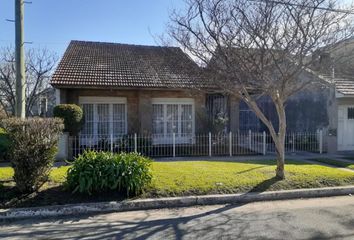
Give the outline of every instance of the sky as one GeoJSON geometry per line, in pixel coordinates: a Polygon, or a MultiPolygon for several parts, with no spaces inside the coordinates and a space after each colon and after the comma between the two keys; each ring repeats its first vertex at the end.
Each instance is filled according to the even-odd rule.
{"type": "MultiPolygon", "coordinates": [[[[183,9],[184,0],[25,0],[33,2],[30,4],[25,4],[25,41],[34,43],[25,45],[26,49],[30,47],[37,48],[47,48],[55,52],[60,56],[63,54],[70,40],[102,41],[111,42],[148,45],[158,45],[156,37],[165,32],[169,13],[173,9],[183,9]]],[[[15,30],[14,23],[6,21],[5,19],[14,19],[14,0],[0,0],[0,47],[10,46],[14,46],[15,30]]],[[[346,4],[354,1],[352,0],[339,0],[346,4]]]]}
{"type": "MultiPolygon", "coordinates": [[[[173,9],[178,9],[183,7],[183,0],[27,0],[32,2],[32,4],[25,4],[25,42],[34,42],[31,44],[26,44],[25,48],[34,47],[48,48],[61,56],[71,40],[103,41],[110,42],[149,45],[157,45],[156,37],[164,32],[168,17],[169,12],[173,9]]],[[[14,46],[15,32],[15,27],[14,23],[6,21],[6,19],[14,19],[14,0],[0,0],[0,47],[10,46],[14,46]]]]}

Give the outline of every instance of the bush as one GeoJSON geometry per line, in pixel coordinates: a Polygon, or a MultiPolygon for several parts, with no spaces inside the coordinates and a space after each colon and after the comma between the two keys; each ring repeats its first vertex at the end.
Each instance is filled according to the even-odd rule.
{"type": "Polygon", "coordinates": [[[47,181],[49,173],[53,164],[55,156],[57,152],[57,148],[59,136],[63,128],[62,120],[55,118],[50,119],[34,118],[23,119],[15,118],[10,118],[1,121],[10,139],[10,148],[9,155],[14,171],[14,180],[20,192],[32,192],[37,190],[47,181]]]}
{"type": "Polygon", "coordinates": [[[62,118],[64,121],[64,132],[69,132],[70,135],[77,135],[80,131],[83,125],[83,112],[81,108],[77,105],[73,104],[62,104],[55,106],[53,111],[54,117],[62,118]]]}
{"type": "Polygon", "coordinates": [[[150,169],[151,160],[136,153],[127,153],[115,154],[107,152],[86,151],[77,157],[72,167],[68,171],[66,184],[69,189],[73,191],[73,193],[77,192],[89,194],[97,193],[112,190],[125,191],[127,195],[132,194],[136,195],[142,192],[144,188],[151,182],[152,176],[150,169]]]}
{"type": "Polygon", "coordinates": [[[0,161],[8,159],[7,158],[7,156],[9,152],[10,142],[8,135],[5,130],[6,129],[0,128],[0,161]]]}

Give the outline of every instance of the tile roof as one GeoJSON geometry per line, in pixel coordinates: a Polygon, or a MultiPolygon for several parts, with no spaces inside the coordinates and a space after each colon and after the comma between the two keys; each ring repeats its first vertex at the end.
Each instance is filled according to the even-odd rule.
{"type": "Polygon", "coordinates": [[[196,87],[200,88],[212,86],[201,75],[201,70],[194,61],[185,54],[180,48],[172,47],[164,47],[135,45],[112,43],[77,41],[71,41],[51,80],[51,84],[55,87],[102,87],[133,88],[187,88],[196,87]]]}
{"type": "Polygon", "coordinates": [[[336,90],[341,93],[345,95],[354,95],[354,78],[352,77],[335,77],[333,80],[335,84],[336,90]]]}
{"type": "Polygon", "coordinates": [[[336,73],[333,77],[333,75],[324,74],[320,75],[321,79],[322,79],[329,83],[334,85],[337,92],[338,92],[344,95],[354,95],[354,77],[342,74],[340,74],[336,73]]]}

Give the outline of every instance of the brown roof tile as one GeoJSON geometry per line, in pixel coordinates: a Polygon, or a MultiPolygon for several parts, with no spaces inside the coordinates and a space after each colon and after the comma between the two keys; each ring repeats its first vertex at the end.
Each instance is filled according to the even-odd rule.
{"type": "Polygon", "coordinates": [[[194,61],[184,54],[180,48],[172,47],[162,47],[134,45],[111,43],[76,41],[71,41],[51,80],[51,84],[56,87],[92,87],[143,88],[190,88],[195,87],[200,88],[213,86],[201,76],[201,70],[194,61]]]}

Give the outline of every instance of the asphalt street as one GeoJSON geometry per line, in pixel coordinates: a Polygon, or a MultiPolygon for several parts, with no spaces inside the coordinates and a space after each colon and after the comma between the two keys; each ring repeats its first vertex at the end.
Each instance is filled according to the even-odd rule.
{"type": "Polygon", "coordinates": [[[0,229],[0,239],[194,239],[315,239],[354,239],[354,196],[324,198],[250,203],[242,205],[224,205],[141,211],[114,213],[85,216],[44,219],[31,219],[15,221],[10,223],[2,223],[0,229]]]}

